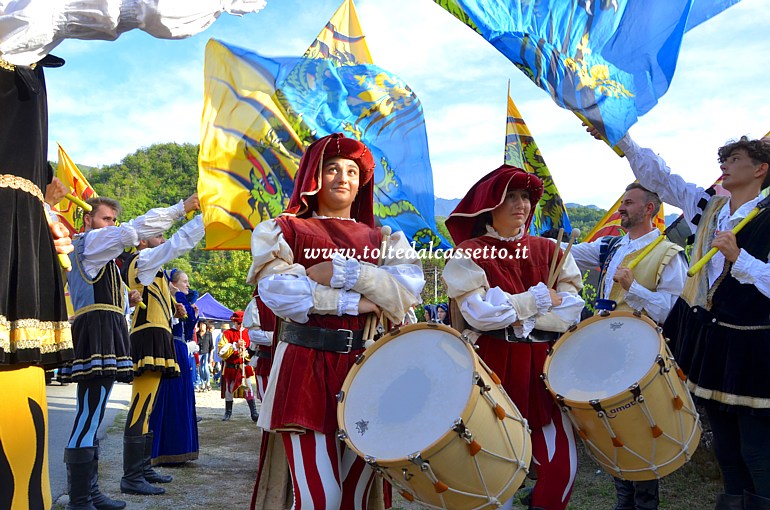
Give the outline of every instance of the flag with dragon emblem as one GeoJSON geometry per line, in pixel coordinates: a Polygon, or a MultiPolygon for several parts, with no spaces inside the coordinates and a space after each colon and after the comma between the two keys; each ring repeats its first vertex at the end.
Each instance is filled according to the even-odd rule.
{"type": "Polygon", "coordinates": [[[302,57],[271,58],[212,39],[206,47],[204,104],[199,161],[199,193],[206,226],[206,246],[210,249],[249,249],[251,230],[261,221],[275,217],[283,211],[293,190],[293,179],[305,148],[315,140],[336,131],[366,143],[375,157],[375,216],[379,223],[404,232],[418,247],[448,248],[449,244],[436,233],[432,176],[422,106],[416,95],[399,77],[373,64],[352,1],[346,0],[302,57]]]}
{"type": "MultiPolygon", "coordinates": [[[[69,188],[72,195],[84,201],[92,197],[98,196],[75,163],[72,160],[59,143],[58,148],[58,163],[56,171],[56,176],[61,180],[63,184],[69,188]]],[[[80,233],[84,231],[83,210],[69,200],[64,199],[53,208],[59,219],[69,230],[73,234],[80,233]]]]}
{"type": "Polygon", "coordinates": [[[509,90],[507,101],[506,143],[505,148],[505,164],[516,166],[536,175],[543,181],[544,187],[543,197],[537,204],[530,229],[532,235],[556,238],[560,228],[568,235],[572,229],[565,206],[543,157],[533,137],[512,99],[509,90]]]}
{"type": "Polygon", "coordinates": [[[683,35],[688,30],[737,2],[737,0],[512,0],[508,2],[480,0],[433,0],[439,5],[481,35],[540,87],[547,92],[558,105],[584,116],[614,145],[641,116],[650,110],[666,92],[673,76],[683,35]]]}

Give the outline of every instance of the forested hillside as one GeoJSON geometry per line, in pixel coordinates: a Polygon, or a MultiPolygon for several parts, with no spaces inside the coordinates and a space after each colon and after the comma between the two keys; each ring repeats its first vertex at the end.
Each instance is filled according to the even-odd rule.
{"type": "MultiPolygon", "coordinates": [[[[85,172],[90,183],[99,195],[117,199],[123,207],[122,221],[127,221],[154,207],[168,206],[186,198],[196,191],[198,171],[197,165],[198,145],[167,143],[152,145],[127,156],[118,164],[109,165],[85,172]]],[[[231,309],[243,309],[249,301],[253,289],[244,282],[250,263],[250,254],[245,251],[208,251],[196,249],[186,255],[167,264],[167,269],[176,267],[188,273],[192,289],[197,290],[201,295],[208,291],[218,300],[231,309]]],[[[182,223],[181,220],[169,233],[175,232],[182,223]]],[[[205,239],[199,247],[205,247],[205,239]]]]}
{"type": "MultiPolygon", "coordinates": [[[[143,148],[126,157],[118,164],[108,165],[101,168],[79,166],[98,194],[118,199],[124,208],[121,221],[127,221],[154,207],[171,205],[190,196],[196,190],[198,170],[197,165],[198,145],[167,143],[143,148]]],[[[202,294],[208,292],[231,309],[243,309],[249,300],[253,289],[244,282],[250,263],[250,254],[245,251],[209,251],[197,249],[168,264],[168,268],[176,267],[188,273],[192,288],[202,294]]],[[[569,204],[568,212],[572,225],[581,229],[583,236],[589,232],[606,211],[594,207],[569,204]]],[[[439,278],[433,278],[432,271],[441,271],[442,262],[425,262],[426,275],[430,276],[424,298],[428,302],[445,299],[444,290],[439,278]]],[[[446,239],[451,239],[444,225],[445,217],[437,217],[437,226],[446,239]]],[[[181,223],[180,221],[169,233],[175,232],[181,223]]]]}

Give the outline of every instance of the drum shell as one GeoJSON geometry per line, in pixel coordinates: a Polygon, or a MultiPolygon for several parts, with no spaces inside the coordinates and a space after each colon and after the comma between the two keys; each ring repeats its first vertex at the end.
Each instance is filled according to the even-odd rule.
{"type": "MultiPolygon", "coordinates": [[[[627,390],[605,398],[588,401],[581,401],[561,397],[550,385],[548,376],[553,358],[560,346],[569,341],[572,332],[567,333],[555,344],[544,365],[544,382],[562,409],[569,417],[578,435],[595,461],[608,473],[619,478],[636,481],[657,479],[672,473],[690,459],[699,445],[701,426],[693,401],[673,357],[659,332],[658,357],[647,373],[627,390]],[[662,432],[657,438],[651,423],[662,432]],[[642,401],[633,393],[637,387],[642,401]],[[616,446],[618,439],[623,446],[616,446]],[[613,442],[613,433],[617,439],[613,442]]],[[[611,312],[605,315],[590,318],[579,326],[587,327],[593,322],[626,316],[645,321],[658,332],[657,326],[648,318],[625,312],[611,312]]]]}
{"type": "Polygon", "coordinates": [[[442,330],[456,337],[458,342],[463,342],[473,360],[474,368],[492,401],[500,405],[505,413],[505,418],[499,419],[487,397],[482,396],[479,386],[475,386],[459,418],[483,451],[471,456],[469,443],[454,430],[448,429],[438,440],[416,452],[410,452],[403,457],[390,459],[373,458],[358,449],[349,437],[344,438],[347,446],[374,465],[376,470],[407,498],[435,506],[455,509],[496,508],[495,504],[486,496],[485,486],[494,501],[504,502],[511,498],[524,481],[531,458],[531,439],[526,422],[511,400],[475,353],[471,344],[460,337],[459,333],[445,325],[420,323],[396,329],[382,338],[365,352],[365,359],[350,371],[343,385],[343,396],[338,409],[338,425],[344,430],[345,394],[354,382],[359,369],[369,357],[376,356],[377,350],[391,341],[406,340],[403,336],[426,328],[442,330]],[[408,457],[417,452],[421,459],[430,465],[429,473],[421,470],[420,466],[408,457]],[[433,476],[449,488],[443,492],[436,492],[433,476]]]}

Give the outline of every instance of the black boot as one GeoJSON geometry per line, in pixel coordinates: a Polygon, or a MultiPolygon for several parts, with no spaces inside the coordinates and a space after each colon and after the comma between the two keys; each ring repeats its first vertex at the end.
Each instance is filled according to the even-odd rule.
{"type": "Polygon", "coordinates": [[[744,498],[743,498],[745,510],[770,510],[770,499],[765,498],[749,492],[744,490],[744,498]]]}
{"type": "Polygon", "coordinates": [[[614,477],[613,477],[616,493],[616,505],[614,510],[633,510],[636,508],[634,498],[634,489],[633,482],[614,477]]]}
{"type": "Polygon", "coordinates": [[[144,465],[146,436],[124,436],[124,448],[123,457],[124,475],[121,480],[121,492],[129,494],[150,495],[157,495],[165,493],[165,489],[150,484],[144,477],[144,465]]]}
{"type": "Polygon", "coordinates": [[[150,432],[144,436],[146,441],[145,446],[144,471],[144,478],[151,483],[170,483],[173,479],[173,477],[169,475],[162,475],[156,472],[151,466],[153,438],[153,433],[150,432]]]}
{"type": "Polygon", "coordinates": [[[222,421],[228,421],[230,420],[232,415],[233,401],[226,401],[225,404],[226,404],[226,408],[225,413],[222,419],[222,421]]]}
{"type": "Polygon", "coordinates": [[[95,466],[94,460],[95,450],[94,446],[84,448],[65,448],[64,457],[64,461],[67,466],[67,475],[69,498],[69,502],[66,508],[68,510],[96,510],[91,498],[90,491],[91,473],[95,466]]]}
{"type": "Polygon", "coordinates": [[[98,486],[98,471],[99,449],[99,442],[97,438],[94,442],[95,448],[94,465],[91,477],[91,498],[94,506],[98,510],[119,510],[126,507],[126,503],[127,502],[110,498],[101,492],[98,486]]]}
{"type": "Polygon", "coordinates": [[[744,497],[740,495],[723,494],[719,494],[717,497],[716,504],[713,510],[743,510],[744,506],[744,497]]]}
{"type": "Polygon", "coordinates": [[[256,404],[254,399],[250,399],[246,399],[250,410],[251,416],[251,418],[253,422],[257,422],[259,415],[256,409],[256,404]]]}

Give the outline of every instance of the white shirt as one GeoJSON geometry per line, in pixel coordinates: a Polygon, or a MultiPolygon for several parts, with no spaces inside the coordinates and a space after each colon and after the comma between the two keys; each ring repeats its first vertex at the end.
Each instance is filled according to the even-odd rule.
{"type": "Polygon", "coordinates": [[[28,1],[0,0],[0,58],[16,65],[29,65],[39,61],[64,39],[114,40],[121,34],[136,27],[158,38],[179,39],[194,35],[204,30],[215,21],[222,12],[238,15],[259,11],[266,5],[265,0],[74,0],[40,0],[28,1]]]}
{"type": "Polygon", "coordinates": [[[185,213],[183,200],[175,205],[164,208],[154,208],[143,215],[118,226],[113,226],[92,230],[85,233],[82,266],[89,277],[94,278],[106,264],[120,255],[127,248],[137,246],[140,239],[144,239],[161,234],[169,229],[175,221],[183,217],[185,213]]]}
{"type": "MultiPolygon", "coordinates": [[[[649,149],[639,147],[628,134],[619,141],[618,146],[623,150],[636,177],[643,186],[658,193],[661,200],[683,210],[684,216],[694,233],[696,226],[690,222],[694,216],[702,212],[697,205],[701,199],[711,199],[704,189],[686,181],[680,176],[671,172],[664,160],[649,149]]],[[[741,283],[754,285],[764,295],[770,298],[770,264],[762,262],[741,249],[741,253],[731,269],[731,275],[741,283]]],[[[742,220],[756,205],[761,199],[761,195],[743,205],[731,215],[729,200],[718,213],[717,230],[730,230],[742,220]]],[[[722,252],[718,252],[707,264],[708,282],[711,287],[723,270],[725,258],[722,252]]]]}
{"type": "MultiPolygon", "coordinates": [[[[627,304],[636,310],[640,311],[644,310],[655,322],[663,322],[673,307],[685,284],[687,264],[684,258],[680,256],[674,256],[662,271],[660,282],[655,291],[649,290],[634,280],[625,297],[627,304]]],[[[655,229],[633,240],[628,236],[622,237],[615,252],[608,261],[601,298],[607,298],[610,294],[615,283],[613,278],[625,257],[630,253],[643,249],[655,240],[660,234],[659,229],[655,229]]],[[[577,264],[583,271],[597,267],[600,261],[601,239],[593,242],[573,245],[571,252],[577,264]]],[[[561,244],[566,248],[566,243],[561,244]]]]}
{"type": "MultiPolygon", "coordinates": [[[[582,286],[581,276],[573,257],[569,255],[557,279],[555,287],[563,301],[559,306],[553,307],[547,287],[542,281],[519,294],[509,294],[497,286],[491,287],[484,270],[470,258],[454,257],[446,263],[442,276],[447,286],[447,293],[450,298],[456,299],[461,312],[467,323],[478,331],[489,331],[504,328],[520,321],[522,326],[514,326],[514,334],[518,337],[526,337],[534,329],[562,332],[579,321],[584,304],[578,293],[582,286]]],[[[486,235],[505,241],[514,242],[521,238],[523,234],[519,234],[511,238],[503,238],[489,226],[486,235]]]]}
{"type": "Polygon", "coordinates": [[[137,277],[142,284],[146,286],[151,284],[157,273],[165,263],[178,257],[191,250],[203,237],[205,232],[202,215],[198,215],[184,225],[168,240],[157,247],[144,249],[139,252],[137,263],[137,277]]]}
{"type": "Polygon", "coordinates": [[[278,316],[299,323],[307,322],[310,314],[357,315],[361,296],[359,289],[366,288],[366,297],[375,302],[393,323],[400,323],[409,307],[421,301],[420,294],[425,283],[420,260],[411,248],[402,232],[395,232],[391,237],[389,246],[394,257],[385,257],[380,267],[337,254],[333,258],[333,275],[329,287],[319,284],[307,277],[304,266],[294,262],[292,249],[287,243],[277,222],[269,220],[258,224],[252,233],[251,246],[253,261],[247,277],[247,283],[258,284],[259,294],[264,303],[278,316]]]}

